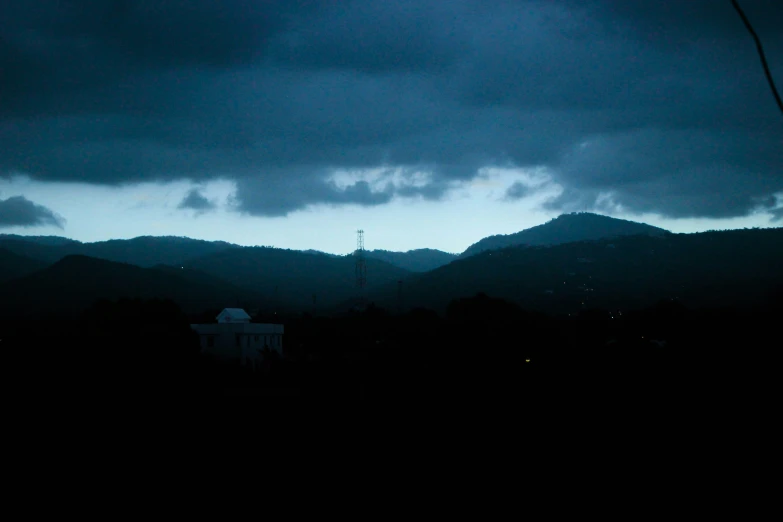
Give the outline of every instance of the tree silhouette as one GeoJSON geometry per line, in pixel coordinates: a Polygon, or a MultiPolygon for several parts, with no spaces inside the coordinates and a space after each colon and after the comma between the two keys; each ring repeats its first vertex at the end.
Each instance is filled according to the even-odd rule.
{"type": "Polygon", "coordinates": [[[760,39],[758,36],[749,20],[740,6],[737,0],[732,0],[732,4],[742,20],[745,26],[751,35],[755,42],[765,75],[773,95],[782,114],[783,112],[783,101],[776,87],[770,70],[767,61],[764,49],[760,39]]]}

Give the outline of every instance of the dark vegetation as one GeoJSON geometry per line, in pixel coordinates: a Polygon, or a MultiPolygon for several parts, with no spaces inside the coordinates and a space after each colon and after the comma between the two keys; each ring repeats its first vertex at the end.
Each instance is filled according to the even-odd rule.
{"type": "Polygon", "coordinates": [[[156,299],[171,299],[186,311],[191,312],[199,311],[219,303],[237,303],[247,292],[210,276],[187,270],[145,268],[82,256],[68,256],[46,268],[0,285],[0,314],[8,318],[21,319],[31,315],[45,317],[56,315],[76,317],[98,300],[103,298],[115,300],[121,298],[156,299]]]}
{"type": "MultiPolygon", "coordinates": [[[[354,291],[354,260],[352,256],[340,256],[267,247],[241,247],[224,243],[165,237],[161,238],[142,238],[83,244],[51,245],[15,239],[0,239],[0,264],[6,275],[0,276],[0,284],[31,274],[28,278],[1,289],[5,296],[0,302],[0,310],[19,306],[20,301],[32,306],[64,306],[79,311],[99,297],[171,298],[187,310],[218,306],[240,306],[254,309],[272,304],[282,310],[311,309],[314,294],[321,307],[332,308],[350,298],[354,291]],[[57,293],[55,302],[50,302],[49,293],[57,293]],[[47,269],[34,274],[48,265],[47,269]]],[[[368,283],[368,291],[407,277],[409,271],[374,258],[368,258],[367,266],[372,276],[368,283]]]]}
{"type": "Polygon", "coordinates": [[[16,254],[4,248],[0,248],[0,284],[31,274],[46,267],[47,263],[16,254]]]}
{"type": "MultiPolygon", "coordinates": [[[[350,256],[335,257],[266,247],[247,247],[247,248],[227,250],[186,262],[185,267],[213,275],[258,295],[272,298],[278,307],[287,310],[311,310],[313,294],[320,306],[327,308],[333,307],[351,297],[355,292],[354,259],[350,256]]],[[[367,259],[367,271],[373,275],[368,280],[368,291],[407,277],[408,271],[375,259],[367,259]]]]}
{"type": "MultiPolygon", "coordinates": [[[[693,307],[716,306],[745,306],[760,300],[769,289],[783,282],[783,229],[759,229],[687,234],[667,234],[661,237],[633,236],[571,243],[547,247],[516,247],[482,253],[406,280],[403,296],[404,304],[443,311],[452,298],[482,292],[514,302],[526,309],[565,315],[596,307],[614,311],[648,306],[663,299],[677,298],[693,307]]],[[[396,288],[389,287],[372,295],[374,301],[393,310],[398,299],[396,288]]]]}
{"type": "Polygon", "coordinates": [[[198,340],[188,326],[195,316],[186,316],[171,301],[151,300],[99,301],[76,319],[47,318],[43,328],[41,320],[1,321],[5,379],[15,393],[50,395],[54,398],[85,394],[95,400],[121,398],[174,398],[199,401],[230,396],[272,397],[295,396],[311,400],[364,399],[378,401],[421,400],[481,401],[488,409],[535,400],[575,400],[598,393],[615,401],[666,396],[703,397],[703,401],[740,400],[750,395],[772,396],[780,355],[776,322],[783,311],[783,292],[779,289],[752,309],[718,308],[691,309],[677,301],[666,301],[613,318],[607,310],[589,309],[571,317],[554,317],[527,311],[509,302],[483,295],[453,300],[444,316],[419,308],[398,316],[371,305],[364,311],[339,317],[313,317],[307,314],[280,318],[286,327],[284,359],[268,361],[254,371],[229,363],[220,363],[199,353],[198,340]]]}
{"type": "MultiPolygon", "coordinates": [[[[639,235],[540,247],[515,247],[481,253],[422,274],[412,274],[379,260],[368,259],[370,305],[362,309],[328,307],[327,295],[348,300],[354,292],[352,258],[265,248],[234,248],[202,256],[180,266],[163,265],[146,268],[76,255],[52,263],[0,249],[0,265],[7,280],[0,283],[0,338],[7,380],[18,393],[63,396],[79,392],[94,397],[176,397],[200,400],[230,396],[299,396],[313,401],[360,398],[378,401],[441,399],[479,400],[488,407],[556,397],[578,398],[598,391],[615,400],[677,394],[709,402],[771,395],[780,356],[778,323],[783,312],[783,228],[688,234],[639,235]],[[254,321],[284,323],[284,359],[266,361],[254,371],[203,356],[189,324],[211,322],[224,306],[241,306],[254,313],[254,321]],[[402,296],[398,295],[397,279],[404,279],[402,296]],[[318,307],[312,301],[313,287],[318,289],[318,307]]],[[[52,246],[29,241],[30,248],[52,246]]]]}
{"type": "Polygon", "coordinates": [[[79,316],[32,318],[0,321],[0,345],[4,353],[3,377],[6,388],[14,399],[22,403],[31,399],[39,399],[48,404],[77,400],[72,406],[100,403],[115,404],[118,399],[154,399],[183,396],[193,397],[204,385],[198,381],[200,357],[197,335],[191,330],[185,317],[174,302],[159,300],[121,300],[116,302],[98,301],[79,316]]]}

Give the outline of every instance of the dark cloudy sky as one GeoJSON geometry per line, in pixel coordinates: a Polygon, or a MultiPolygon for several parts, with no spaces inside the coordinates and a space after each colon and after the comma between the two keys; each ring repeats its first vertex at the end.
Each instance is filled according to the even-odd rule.
{"type": "MultiPolygon", "coordinates": [[[[766,83],[753,41],[728,0],[447,0],[27,0],[0,3],[0,229],[4,232],[64,235],[85,241],[142,235],[183,235],[242,243],[348,252],[354,247],[354,229],[365,228],[368,248],[406,249],[430,247],[459,252],[485,235],[518,231],[566,211],[587,210],[649,222],[678,231],[780,224],[783,204],[783,120],[766,83]]],[[[777,0],[740,1],[764,43],[774,76],[783,84],[783,2],[777,0]]]]}

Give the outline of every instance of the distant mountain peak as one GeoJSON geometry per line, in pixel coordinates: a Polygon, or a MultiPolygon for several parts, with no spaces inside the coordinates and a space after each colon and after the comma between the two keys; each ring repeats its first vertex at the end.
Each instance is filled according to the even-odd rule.
{"type": "Polygon", "coordinates": [[[546,246],[581,241],[596,240],[631,235],[644,235],[661,236],[669,231],[646,224],[588,212],[575,212],[558,216],[545,223],[513,234],[489,236],[470,246],[460,257],[465,257],[477,254],[484,251],[517,246],[546,246]]]}

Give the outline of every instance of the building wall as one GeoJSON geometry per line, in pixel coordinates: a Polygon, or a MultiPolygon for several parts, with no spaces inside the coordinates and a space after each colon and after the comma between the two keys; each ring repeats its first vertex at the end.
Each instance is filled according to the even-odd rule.
{"type": "Polygon", "coordinates": [[[218,324],[190,325],[199,334],[202,351],[213,355],[218,358],[239,360],[243,362],[263,360],[263,351],[267,347],[282,357],[283,351],[283,325],[246,323],[222,323],[218,324]]]}

